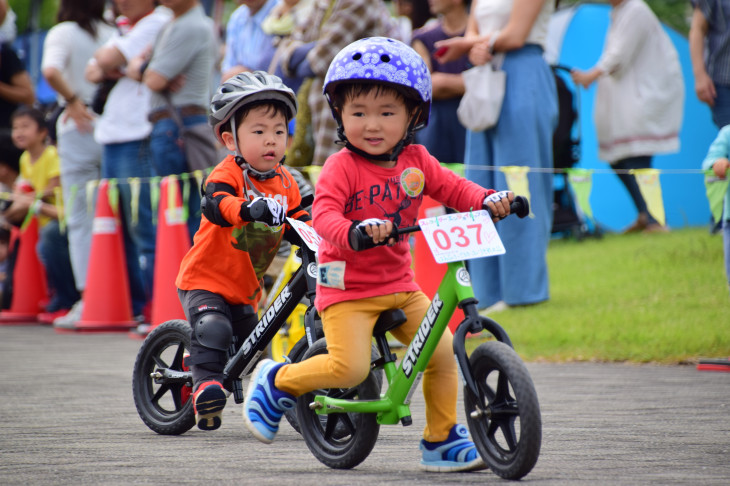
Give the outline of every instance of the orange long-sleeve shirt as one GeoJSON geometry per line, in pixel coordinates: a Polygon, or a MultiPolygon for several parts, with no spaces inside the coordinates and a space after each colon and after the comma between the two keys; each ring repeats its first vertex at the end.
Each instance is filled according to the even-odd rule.
{"type": "MultiPolygon", "coordinates": [[[[229,156],[216,166],[206,180],[206,184],[215,183],[226,184],[235,190],[235,196],[222,191],[215,192],[213,196],[224,195],[218,206],[222,217],[233,226],[223,227],[213,223],[203,216],[192,247],[183,259],[176,281],[177,287],[183,290],[206,290],[220,295],[231,304],[250,304],[256,309],[261,296],[260,279],[278,251],[284,231],[288,225],[272,228],[262,223],[243,221],[240,216],[241,204],[256,197],[244,180],[242,169],[237,165],[233,156],[229,156]]],[[[297,184],[286,168],[281,166],[276,170],[280,175],[264,181],[251,179],[254,186],[262,194],[278,201],[285,209],[287,216],[295,219],[310,220],[308,213],[300,207],[301,197],[297,184]]]]}

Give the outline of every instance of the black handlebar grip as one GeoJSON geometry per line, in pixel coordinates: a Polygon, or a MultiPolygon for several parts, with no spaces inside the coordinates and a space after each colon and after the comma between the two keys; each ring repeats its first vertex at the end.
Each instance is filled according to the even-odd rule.
{"type": "Polygon", "coordinates": [[[382,246],[386,245],[390,237],[398,237],[398,230],[395,226],[390,236],[380,243],[375,244],[371,236],[368,235],[364,227],[356,226],[350,230],[349,241],[351,248],[355,251],[360,251],[373,248],[377,246],[382,246]]]}
{"type": "Polygon", "coordinates": [[[349,241],[351,248],[355,251],[360,251],[374,247],[374,244],[372,238],[366,234],[363,227],[354,226],[356,227],[351,228],[349,235],[349,241]]]}
{"type": "Polygon", "coordinates": [[[529,202],[527,198],[523,196],[517,195],[513,201],[510,205],[510,212],[516,214],[519,218],[523,218],[527,216],[530,211],[529,202]]]}

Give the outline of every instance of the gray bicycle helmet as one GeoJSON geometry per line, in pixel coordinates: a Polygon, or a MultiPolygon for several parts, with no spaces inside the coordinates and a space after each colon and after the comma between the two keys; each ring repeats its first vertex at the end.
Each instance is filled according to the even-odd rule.
{"type": "Polygon", "coordinates": [[[222,129],[230,121],[235,148],[234,154],[239,165],[245,169],[245,173],[249,173],[259,179],[267,179],[275,176],[276,168],[265,172],[260,172],[252,168],[243,158],[239,152],[234,114],[242,107],[255,102],[276,101],[283,103],[287,109],[287,122],[293,119],[297,112],[297,104],[296,95],[293,90],[284,84],[280,78],[262,71],[240,73],[222,83],[218,88],[212,99],[210,107],[209,123],[213,128],[216,136],[220,142],[224,144],[221,134],[222,129]]]}
{"type": "Polygon", "coordinates": [[[287,121],[291,120],[297,114],[297,104],[296,95],[293,90],[284,84],[280,78],[262,71],[240,73],[225,81],[219,86],[212,99],[210,107],[209,123],[214,129],[216,137],[222,142],[221,129],[238,109],[246,105],[254,102],[271,100],[283,102],[288,107],[287,121]]]}

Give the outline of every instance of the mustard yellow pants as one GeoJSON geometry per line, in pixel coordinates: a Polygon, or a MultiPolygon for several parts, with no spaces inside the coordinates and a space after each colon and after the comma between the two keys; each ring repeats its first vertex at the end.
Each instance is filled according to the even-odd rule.
{"type": "MultiPolygon", "coordinates": [[[[405,312],[408,321],[390,333],[402,343],[408,344],[417,331],[430,303],[428,297],[420,291],[341,302],[327,307],[321,314],[324,332],[327,342],[328,354],[314,356],[302,362],[286,365],[279,370],[275,379],[276,387],[296,396],[321,388],[347,388],[356,386],[368,376],[371,359],[372,330],[379,315],[384,310],[399,308],[405,312]]],[[[444,441],[456,421],[456,405],[458,386],[457,370],[452,348],[452,333],[446,330],[424,372],[422,383],[426,412],[426,425],[423,438],[429,442],[444,441]]]]}

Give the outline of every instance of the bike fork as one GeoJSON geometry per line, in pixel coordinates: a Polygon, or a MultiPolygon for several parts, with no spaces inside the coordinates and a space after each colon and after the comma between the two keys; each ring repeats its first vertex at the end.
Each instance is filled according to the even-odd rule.
{"type": "Polygon", "coordinates": [[[468,298],[461,301],[458,305],[464,312],[465,318],[458,326],[454,333],[453,348],[460,374],[464,383],[469,389],[474,396],[478,396],[483,400],[482,394],[479,389],[474,380],[465,347],[466,337],[468,333],[478,333],[484,330],[488,331],[499,341],[513,347],[509,336],[499,324],[487,317],[479,315],[477,308],[478,301],[473,298],[468,298]]]}
{"type": "MultiPolygon", "coordinates": [[[[243,403],[243,395],[242,380],[239,378],[235,378],[231,380],[231,390],[234,397],[234,401],[238,404],[243,403]]],[[[236,355],[237,349],[236,342],[237,338],[234,338],[234,341],[231,345],[228,352],[228,356],[229,360],[236,355]]]]}

